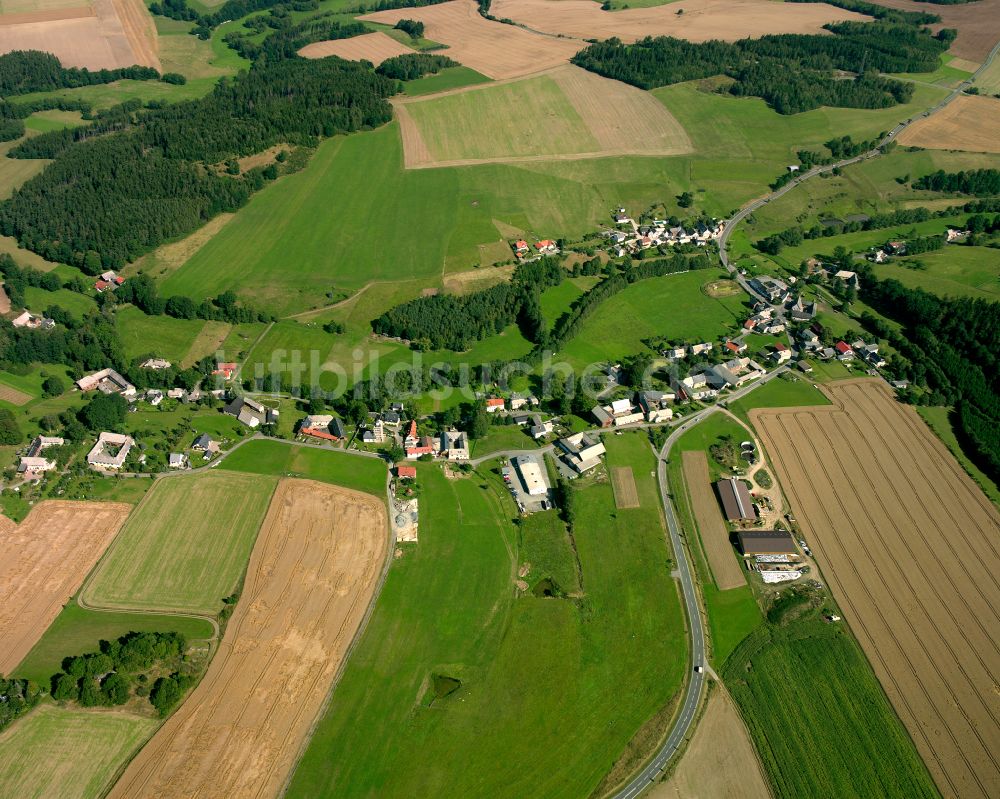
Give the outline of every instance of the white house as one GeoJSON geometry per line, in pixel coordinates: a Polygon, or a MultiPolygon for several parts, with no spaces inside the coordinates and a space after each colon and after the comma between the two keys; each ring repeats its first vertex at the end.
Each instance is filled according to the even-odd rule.
{"type": "Polygon", "coordinates": [[[124,464],[131,449],[136,444],[130,436],[107,432],[101,432],[97,442],[87,455],[88,464],[94,467],[102,469],[120,469],[124,464]]]}

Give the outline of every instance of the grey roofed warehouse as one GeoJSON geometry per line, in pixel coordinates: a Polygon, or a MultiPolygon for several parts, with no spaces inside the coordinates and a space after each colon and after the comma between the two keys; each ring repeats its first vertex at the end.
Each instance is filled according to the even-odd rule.
{"type": "Polygon", "coordinates": [[[736,478],[727,478],[716,482],[715,486],[724,510],[726,518],[731,521],[755,520],[757,516],[750,493],[743,481],[736,478]]]}

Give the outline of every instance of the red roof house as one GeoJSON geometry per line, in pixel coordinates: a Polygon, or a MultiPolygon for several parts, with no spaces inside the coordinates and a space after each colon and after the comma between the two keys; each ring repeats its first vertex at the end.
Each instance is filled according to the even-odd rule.
{"type": "Polygon", "coordinates": [[[851,348],[848,344],[843,341],[836,342],[835,348],[838,353],[842,355],[846,354],[851,352],[851,348]]]}
{"type": "Polygon", "coordinates": [[[397,477],[400,479],[406,479],[411,480],[416,478],[417,471],[415,466],[399,465],[396,467],[397,477]]]}
{"type": "Polygon", "coordinates": [[[497,398],[495,397],[486,399],[486,410],[491,413],[505,408],[505,400],[502,398],[497,398]]]}
{"type": "Polygon", "coordinates": [[[226,363],[218,363],[216,369],[210,374],[215,375],[221,375],[226,380],[231,380],[237,369],[237,363],[226,363]]]}

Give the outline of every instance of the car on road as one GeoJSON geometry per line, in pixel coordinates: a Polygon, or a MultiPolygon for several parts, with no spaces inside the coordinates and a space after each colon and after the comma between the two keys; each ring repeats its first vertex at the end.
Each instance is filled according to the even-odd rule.
{"type": "Polygon", "coordinates": [[[694,667],[695,674],[696,673],[704,673],[704,666],[700,664],[699,664],[694,667]]]}

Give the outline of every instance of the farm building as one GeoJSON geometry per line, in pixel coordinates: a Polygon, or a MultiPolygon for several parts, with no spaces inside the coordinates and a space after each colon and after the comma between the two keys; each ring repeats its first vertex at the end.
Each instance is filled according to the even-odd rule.
{"type": "Polygon", "coordinates": [[[78,380],[77,385],[80,390],[85,392],[96,389],[106,394],[119,393],[126,397],[133,397],[136,393],[136,388],[114,369],[106,368],[78,380]]]}
{"type": "Polygon", "coordinates": [[[87,455],[88,464],[92,466],[107,469],[118,469],[123,466],[128,455],[135,442],[130,436],[101,431],[97,442],[87,455]]]}
{"type": "Polygon", "coordinates": [[[279,414],[277,410],[271,409],[248,397],[238,396],[231,401],[224,409],[224,413],[234,416],[242,423],[248,427],[255,428],[260,425],[272,424],[276,422],[279,414]]]}
{"type": "Polygon", "coordinates": [[[541,496],[546,494],[548,489],[546,481],[539,463],[531,458],[523,457],[521,458],[515,458],[514,462],[524,487],[529,496],[541,496]]]}
{"type": "Polygon", "coordinates": [[[415,466],[399,465],[396,468],[397,478],[403,480],[412,480],[416,479],[417,471],[415,466]]]}
{"type": "Polygon", "coordinates": [[[594,440],[584,433],[580,432],[559,440],[556,444],[563,453],[562,460],[578,474],[582,474],[598,465],[600,461],[600,456],[606,453],[604,444],[599,440],[594,440]]]}
{"type": "Polygon", "coordinates": [[[756,520],[757,516],[750,493],[743,481],[736,478],[728,478],[716,482],[715,486],[726,517],[730,521],[756,520]]]}
{"type": "Polygon", "coordinates": [[[742,531],[738,533],[739,546],[745,556],[768,555],[796,554],[795,544],[790,533],[783,530],[760,531],[742,531]]]}

